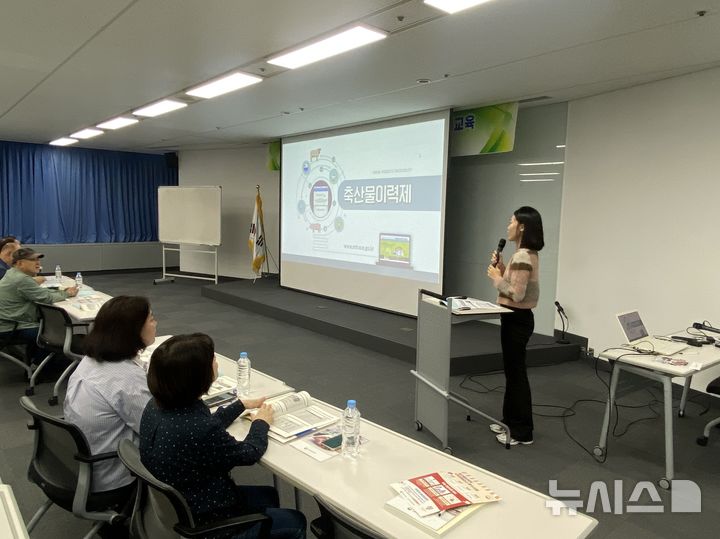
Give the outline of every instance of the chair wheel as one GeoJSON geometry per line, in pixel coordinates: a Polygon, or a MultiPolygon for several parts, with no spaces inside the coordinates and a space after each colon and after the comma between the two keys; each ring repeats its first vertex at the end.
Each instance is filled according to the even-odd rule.
{"type": "Polygon", "coordinates": [[[53,406],[58,404],[58,397],[56,396],[52,396],[52,397],[48,399],[48,401],[49,405],[53,406]]]}
{"type": "Polygon", "coordinates": [[[697,444],[701,446],[707,446],[708,442],[708,437],[704,436],[701,436],[696,439],[697,444]]]}
{"type": "Polygon", "coordinates": [[[663,489],[666,490],[670,490],[671,486],[671,484],[669,480],[668,479],[663,477],[658,481],[658,485],[663,489]]]}
{"type": "Polygon", "coordinates": [[[420,421],[416,420],[415,423],[416,432],[417,431],[422,431],[423,427],[423,425],[420,421]]]}
{"type": "Polygon", "coordinates": [[[446,454],[452,455],[453,453],[453,451],[451,447],[445,447],[444,449],[443,447],[443,452],[448,453],[446,454]]]}
{"type": "Polygon", "coordinates": [[[25,389],[25,395],[28,396],[33,396],[34,394],[34,389],[33,387],[29,387],[25,389]]]}
{"type": "Polygon", "coordinates": [[[604,452],[604,448],[602,448],[599,446],[595,446],[593,450],[593,452],[594,456],[599,458],[604,456],[605,450],[604,452]]]}
{"type": "Polygon", "coordinates": [[[678,410],[678,417],[682,418],[683,416],[684,418],[685,414],[684,410],[678,410]]]}

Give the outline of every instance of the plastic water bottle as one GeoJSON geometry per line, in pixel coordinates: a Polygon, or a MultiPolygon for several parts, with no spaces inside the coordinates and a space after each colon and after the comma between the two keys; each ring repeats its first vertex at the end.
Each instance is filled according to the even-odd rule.
{"type": "Polygon", "coordinates": [[[62,281],[62,272],[61,267],[58,263],[55,268],[55,278],[58,284],[60,284],[62,281]]]}
{"type": "Polygon", "coordinates": [[[75,277],[75,284],[77,288],[81,288],[83,283],[83,279],[81,273],[79,272],[78,271],[75,277]]]}
{"type": "Polygon", "coordinates": [[[361,414],[357,408],[355,400],[347,400],[347,407],[344,411],[342,417],[342,447],[341,451],[343,456],[350,458],[356,458],[359,452],[360,440],[360,428],[361,414]]]}
{"type": "Polygon", "coordinates": [[[249,394],[251,378],[251,362],[247,352],[241,352],[237,364],[237,395],[241,397],[249,394]]]}

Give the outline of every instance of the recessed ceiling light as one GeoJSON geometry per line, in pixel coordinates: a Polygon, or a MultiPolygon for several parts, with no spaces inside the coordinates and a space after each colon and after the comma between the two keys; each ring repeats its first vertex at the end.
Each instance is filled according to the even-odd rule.
{"type": "Polygon", "coordinates": [[[170,99],[165,99],[160,101],[133,111],[133,115],[148,117],[155,117],[187,106],[187,104],[182,102],[170,99]]]}
{"type": "Polygon", "coordinates": [[[96,127],[103,129],[107,129],[114,130],[137,123],[140,121],[134,118],[122,117],[117,117],[103,123],[97,125],[96,127]]]}
{"type": "Polygon", "coordinates": [[[446,12],[452,14],[475,6],[489,1],[491,0],[425,0],[425,4],[430,5],[446,12]]]}
{"type": "Polygon", "coordinates": [[[524,173],[518,174],[521,176],[544,176],[559,175],[559,173],[557,172],[540,172],[536,173],[524,173]]]}
{"type": "Polygon", "coordinates": [[[566,145],[564,144],[560,144],[555,146],[557,147],[555,148],[566,148],[566,145]]]}
{"type": "Polygon", "coordinates": [[[70,136],[77,139],[88,139],[103,134],[103,131],[96,129],[91,128],[87,128],[72,134],[70,136]]]}
{"type": "Polygon", "coordinates": [[[564,164],[564,161],[558,161],[554,162],[546,162],[524,163],[518,163],[519,166],[545,166],[556,165],[560,165],[564,164]]]}
{"type": "Polygon", "coordinates": [[[78,140],[72,138],[64,137],[52,141],[49,143],[50,145],[61,146],[66,146],[74,144],[78,142],[78,140]]]}
{"type": "Polygon", "coordinates": [[[209,99],[221,95],[261,82],[263,79],[259,77],[239,72],[235,72],[231,74],[194,88],[186,92],[189,95],[209,99]]]}
{"type": "Polygon", "coordinates": [[[314,62],[328,58],[359,47],[386,38],[387,34],[383,32],[363,26],[356,26],[339,33],[290,52],[269,59],[268,63],[290,69],[294,69],[314,62]]]}
{"type": "Polygon", "coordinates": [[[553,178],[535,178],[533,179],[521,179],[520,182],[552,182],[556,180],[553,178]]]}

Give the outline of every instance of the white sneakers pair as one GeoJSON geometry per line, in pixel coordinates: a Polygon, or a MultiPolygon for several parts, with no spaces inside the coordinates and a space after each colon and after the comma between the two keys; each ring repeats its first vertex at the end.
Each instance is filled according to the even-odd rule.
{"type": "MultiPolygon", "coordinates": [[[[497,435],[496,440],[503,445],[507,445],[507,435],[504,428],[500,425],[494,423],[489,425],[490,430],[497,435]]],[[[524,445],[529,445],[533,444],[533,440],[525,441],[520,441],[513,439],[515,438],[510,437],[509,445],[514,446],[519,444],[524,445]]]]}

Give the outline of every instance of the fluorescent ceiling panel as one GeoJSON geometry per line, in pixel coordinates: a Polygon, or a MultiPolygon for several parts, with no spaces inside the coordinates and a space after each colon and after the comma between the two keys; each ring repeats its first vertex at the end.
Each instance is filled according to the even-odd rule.
{"type": "Polygon", "coordinates": [[[134,124],[139,122],[139,120],[134,118],[122,117],[117,117],[103,123],[97,125],[96,127],[103,129],[107,129],[114,130],[119,129],[126,126],[134,124]]]}
{"type": "Polygon", "coordinates": [[[425,4],[427,4],[448,13],[453,14],[490,1],[491,0],[425,0],[425,4]]]}
{"type": "Polygon", "coordinates": [[[290,69],[294,69],[308,64],[334,56],[385,38],[387,34],[383,32],[363,26],[356,26],[324,39],[282,55],[269,59],[268,63],[290,69]]]}
{"type": "Polygon", "coordinates": [[[188,95],[208,99],[234,91],[260,82],[264,79],[259,77],[239,72],[234,72],[232,74],[194,88],[186,92],[188,95]]]}
{"type": "Polygon", "coordinates": [[[133,115],[148,117],[155,117],[187,106],[188,104],[170,99],[165,99],[160,101],[133,111],[133,115]]]}
{"type": "Polygon", "coordinates": [[[523,176],[544,176],[559,175],[559,173],[557,172],[540,172],[536,173],[521,173],[518,175],[523,176]]]}
{"type": "Polygon", "coordinates": [[[95,137],[103,134],[103,131],[96,129],[91,128],[87,128],[80,131],[74,133],[69,136],[78,139],[87,139],[95,137]]]}
{"type": "Polygon", "coordinates": [[[50,145],[61,146],[66,146],[74,144],[78,142],[78,140],[66,137],[64,137],[52,141],[49,143],[50,145]]]}
{"type": "Polygon", "coordinates": [[[559,165],[563,165],[565,161],[558,161],[554,162],[542,162],[518,163],[519,166],[542,166],[559,165]]]}

